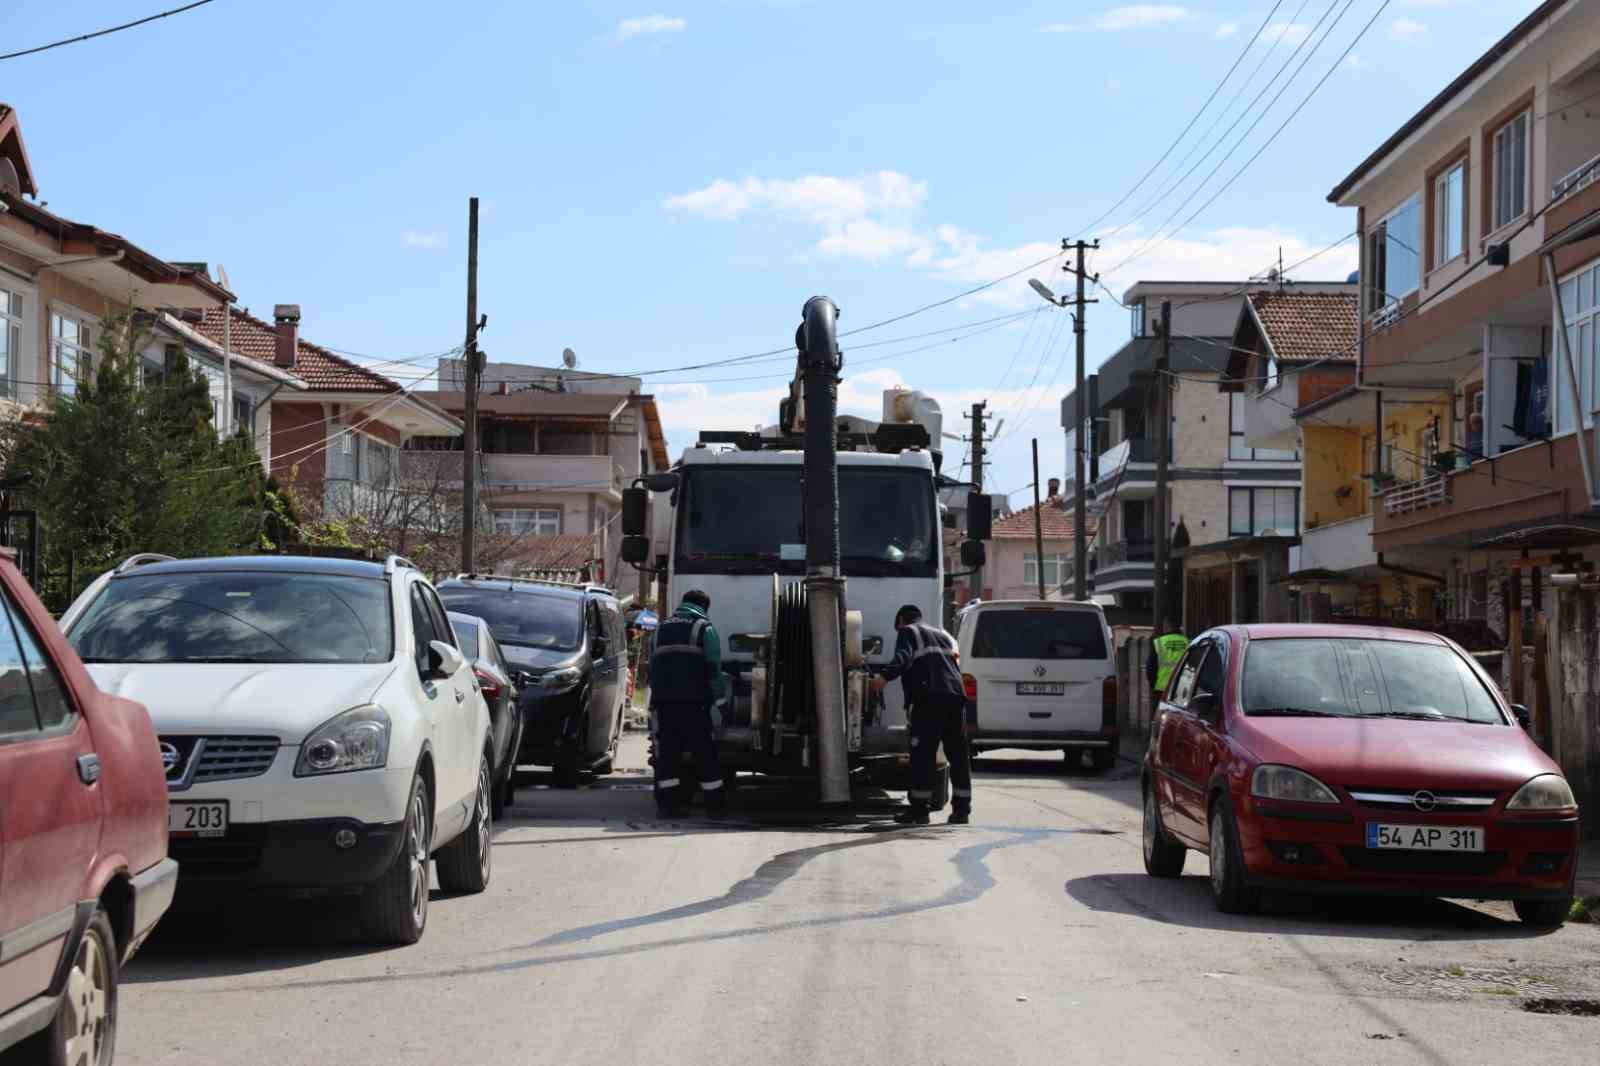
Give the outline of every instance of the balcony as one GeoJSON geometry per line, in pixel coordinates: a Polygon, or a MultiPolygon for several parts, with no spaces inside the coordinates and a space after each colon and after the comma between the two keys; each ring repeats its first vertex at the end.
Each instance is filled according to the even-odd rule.
{"type": "Polygon", "coordinates": [[[1098,480],[1094,486],[1097,497],[1113,490],[1121,499],[1138,499],[1154,495],[1154,474],[1157,452],[1156,441],[1145,437],[1128,438],[1102,453],[1098,460],[1098,480]]]}
{"type": "Polygon", "coordinates": [[[1600,179],[1600,154],[1581,164],[1561,178],[1553,183],[1550,198],[1552,204],[1580,191],[1600,179]]]}
{"type": "Polygon", "coordinates": [[[1450,502],[1446,475],[1435,473],[1417,480],[1395,484],[1381,493],[1385,515],[1394,516],[1401,515],[1450,502]]]}
{"type": "Polygon", "coordinates": [[[1307,570],[1320,569],[1341,572],[1371,566],[1376,562],[1372,543],[1373,519],[1371,514],[1307,529],[1303,532],[1296,568],[1307,570]]]}
{"type": "Polygon", "coordinates": [[[1098,549],[1101,565],[1108,569],[1130,563],[1146,563],[1153,564],[1154,556],[1154,542],[1147,540],[1113,542],[1098,549]]]}
{"type": "Polygon", "coordinates": [[[608,455],[501,454],[487,454],[482,457],[485,486],[502,492],[513,491],[533,492],[542,491],[597,492],[619,495],[624,487],[624,476],[620,466],[608,455]]]}

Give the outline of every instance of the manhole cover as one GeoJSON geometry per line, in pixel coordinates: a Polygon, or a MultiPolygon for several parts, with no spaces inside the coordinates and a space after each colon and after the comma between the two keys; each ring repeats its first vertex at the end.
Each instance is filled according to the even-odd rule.
{"type": "Polygon", "coordinates": [[[1522,1005],[1524,1010],[1531,1013],[1576,1016],[1600,1017],[1600,1001],[1592,1000],[1553,998],[1538,998],[1525,1001],[1522,1005]]]}

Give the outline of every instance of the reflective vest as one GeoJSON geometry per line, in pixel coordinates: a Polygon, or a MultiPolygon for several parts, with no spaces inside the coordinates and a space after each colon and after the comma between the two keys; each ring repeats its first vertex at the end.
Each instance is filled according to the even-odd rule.
{"type": "Polygon", "coordinates": [[[709,707],[712,697],[709,663],[705,653],[703,641],[708,621],[673,615],[658,626],[651,664],[651,693],[653,702],[659,705],[682,705],[709,707]]]}
{"type": "Polygon", "coordinates": [[[1156,689],[1164,692],[1172,673],[1184,656],[1189,642],[1182,634],[1172,633],[1155,638],[1154,644],[1157,660],[1156,689]]]}

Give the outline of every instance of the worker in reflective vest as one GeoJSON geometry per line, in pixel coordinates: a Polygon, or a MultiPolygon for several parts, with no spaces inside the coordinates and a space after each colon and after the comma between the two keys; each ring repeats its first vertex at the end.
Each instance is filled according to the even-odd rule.
{"type": "Polygon", "coordinates": [[[720,640],[708,617],[710,598],[704,591],[688,591],[676,611],[658,626],[651,663],[651,717],[654,745],[655,797],[659,814],[665,817],[681,816],[687,809],[681,778],[685,754],[691,757],[709,815],[725,811],[726,799],[711,718],[712,705],[725,697],[726,681],[721,672],[720,640]]]}
{"type": "Polygon", "coordinates": [[[1189,642],[1179,627],[1169,621],[1163,625],[1161,632],[1152,642],[1147,661],[1146,671],[1155,699],[1159,700],[1165,692],[1173,672],[1185,654],[1189,642]]]}

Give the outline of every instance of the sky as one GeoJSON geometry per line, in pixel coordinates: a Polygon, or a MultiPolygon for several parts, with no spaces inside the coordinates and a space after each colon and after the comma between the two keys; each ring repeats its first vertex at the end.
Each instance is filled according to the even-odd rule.
{"type": "MultiPolygon", "coordinates": [[[[1065,294],[1073,284],[1055,256],[1063,239],[1102,240],[1089,265],[1101,281],[1085,320],[1089,372],[1128,340],[1128,314],[1114,300],[1139,279],[1233,280],[1261,274],[1281,257],[1297,280],[1343,280],[1357,263],[1354,212],[1328,205],[1326,193],[1388,135],[1536,5],[1535,0],[1219,0],[1173,3],[720,0],[627,2],[216,0],[204,7],[110,36],[0,63],[0,99],[17,108],[43,201],[61,215],[120,233],[158,256],[223,264],[242,305],[267,318],[276,302],[301,304],[303,337],[377,362],[408,387],[433,388],[431,356],[463,342],[468,197],[481,197],[479,307],[489,320],[480,342],[490,360],[555,365],[569,346],[584,370],[645,374],[677,456],[700,431],[772,424],[794,361],[788,354],[678,371],[790,346],[806,298],[825,293],[841,307],[840,330],[875,326],[845,340],[841,410],[874,417],[884,388],[905,384],[940,401],[948,434],[964,435],[969,405],[985,399],[998,430],[986,487],[1031,503],[1030,439],[1038,438],[1042,479],[1068,466],[1058,408],[1073,379],[1072,321],[1026,287],[1030,276],[1065,294]]],[[[67,38],[178,6],[179,0],[9,0],[1,53],[67,38]]],[[[947,439],[947,473],[965,460],[964,444],[947,439]]]]}

